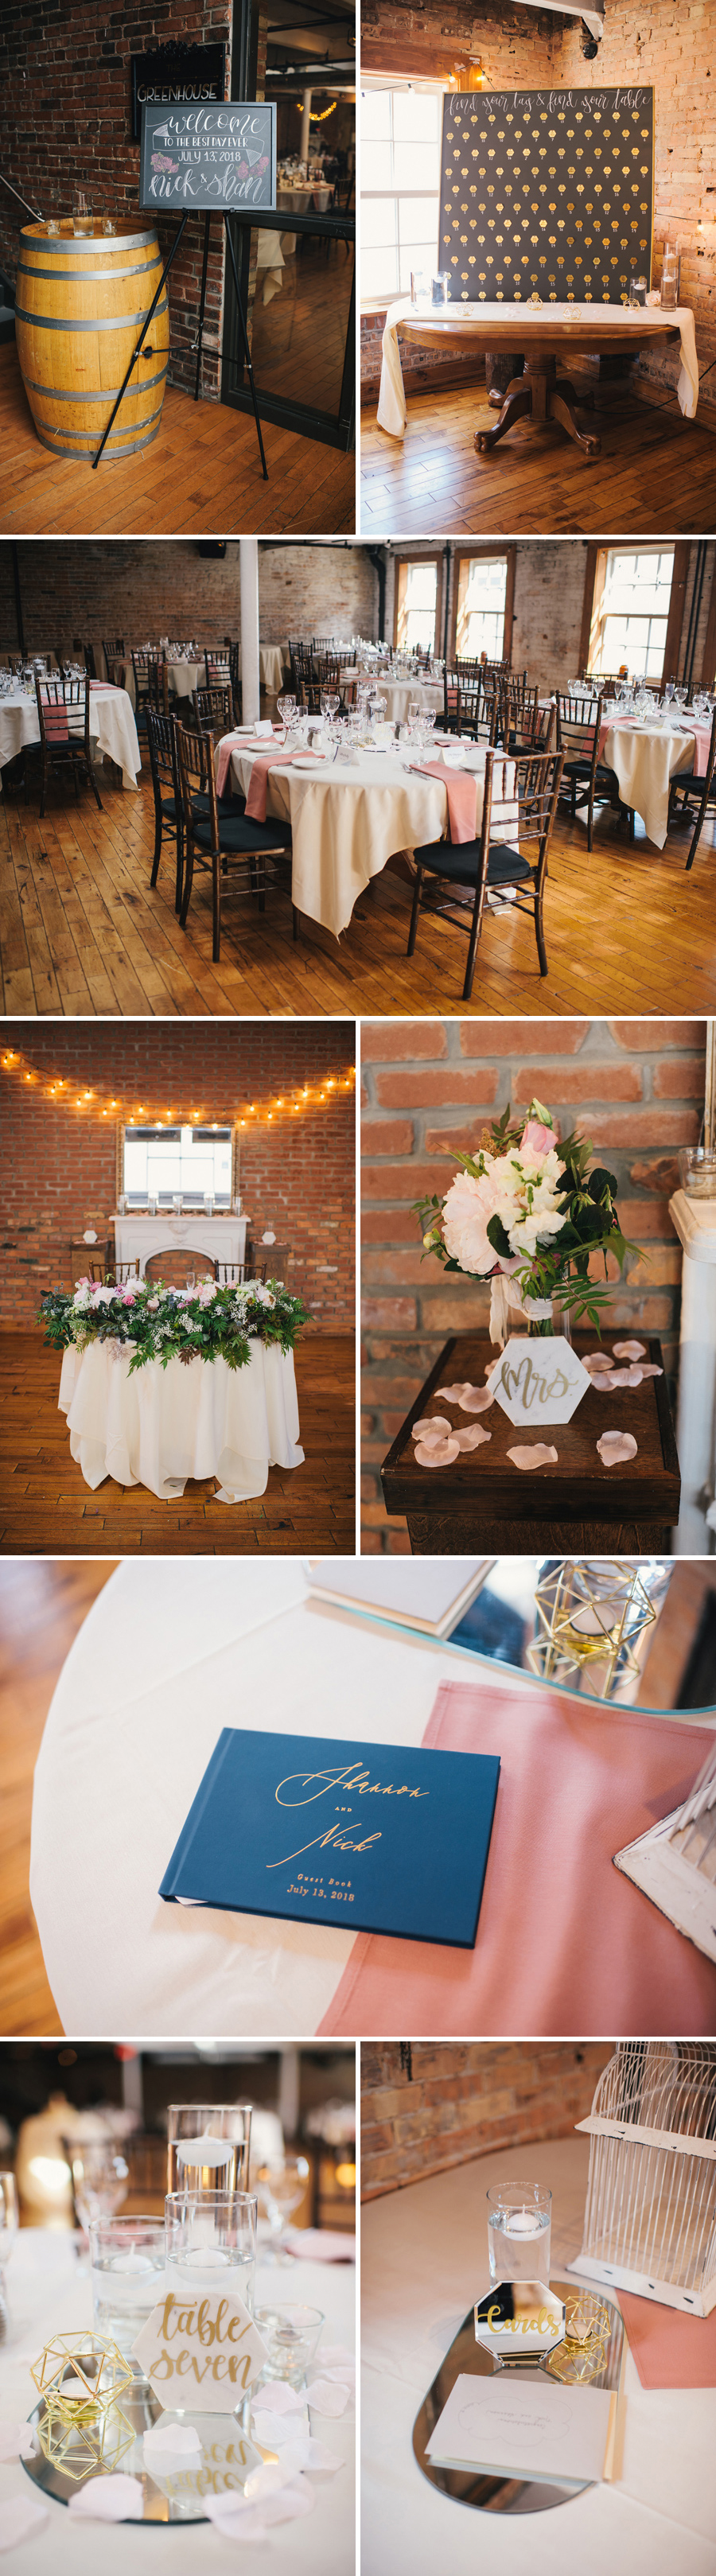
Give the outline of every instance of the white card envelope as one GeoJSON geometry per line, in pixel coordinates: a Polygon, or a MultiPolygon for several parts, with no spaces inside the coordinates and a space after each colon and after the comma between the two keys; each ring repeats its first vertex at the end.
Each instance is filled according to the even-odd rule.
{"type": "Polygon", "coordinates": [[[458,2377],[426,2448],[429,2456],[443,2463],[548,2479],[596,2481],[602,2480],[612,2399],[608,2390],[564,2386],[537,2372],[520,2377],[498,2371],[491,2379],[463,2373],[458,2377]]]}

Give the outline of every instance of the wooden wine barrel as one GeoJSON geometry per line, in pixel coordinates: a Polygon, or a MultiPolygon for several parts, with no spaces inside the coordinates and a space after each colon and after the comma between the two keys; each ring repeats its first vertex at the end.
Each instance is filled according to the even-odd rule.
{"type": "MultiPolygon", "coordinates": [[[[16,285],[15,327],[22,376],[38,437],[51,451],[92,461],[161,277],[162,263],[155,229],[75,237],[69,224],[52,237],[39,222],[23,227],[16,285]]],[[[166,288],[160,298],[103,456],[109,459],[123,457],[150,444],[159,431],[169,352],[169,316],[166,288]]]]}

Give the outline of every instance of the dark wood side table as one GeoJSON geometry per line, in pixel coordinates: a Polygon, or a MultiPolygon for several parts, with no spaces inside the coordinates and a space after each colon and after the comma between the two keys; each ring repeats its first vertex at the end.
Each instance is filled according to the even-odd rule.
{"type": "MultiPolygon", "coordinates": [[[[439,1386],[465,1380],[480,1386],[496,1349],[485,1333],[466,1332],[449,1338],[394,1442],[380,1471],[387,1514],[406,1516],[414,1554],[635,1554],[665,1551],[680,1510],[680,1471],[664,1376],[643,1380],[640,1387],[599,1394],[591,1385],[568,1424],[515,1428],[496,1401],[482,1416],[469,1415],[438,1399],[439,1386]],[[429,1413],[444,1414],[455,1429],[478,1421],[492,1437],[444,1469],[422,1468],[415,1463],[411,1424],[429,1413]],[[618,1468],[605,1468],[595,1445],[604,1431],[615,1429],[634,1434],[637,1456],[618,1468]],[[557,1448],[557,1461],[531,1473],[514,1467],[507,1450],[537,1440],[557,1448]]],[[[572,1341],[578,1355],[598,1347],[596,1334],[576,1331],[572,1341]]],[[[614,1341],[632,1337],[628,1327],[602,1335],[601,1347],[611,1353],[614,1341]]],[[[648,1359],[663,1368],[660,1341],[648,1338],[648,1359]]]]}

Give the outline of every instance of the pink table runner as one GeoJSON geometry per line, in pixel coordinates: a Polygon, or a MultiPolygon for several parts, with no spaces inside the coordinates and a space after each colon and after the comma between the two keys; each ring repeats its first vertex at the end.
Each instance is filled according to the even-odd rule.
{"type": "MultiPolygon", "coordinates": [[[[683,722],[683,731],[695,737],[694,775],[704,777],[706,773],[711,734],[711,724],[689,719],[683,722]]],[[[598,759],[602,757],[607,734],[615,729],[635,730],[641,735],[642,727],[634,728],[629,717],[611,715],[601,723],[598,746],[598,759]]]]}
{"type": "Polygon", "coordinates": [[[446,788],[450,840],[454,843],[470,841],[476,838],[477,788],[477,774],[473,771],[456,773],[439,761],[429,763],[414,764],[422,775],[436,778],[446,788]]]}
{"type": "Polygon", "coordinates": [[[716,2309],[706,2320],[619,2290],[619,2304],[641,2384],[646,2388],[679,2388],[716,2387],[716,2309]]]}
{"type": "Polygon", "coordinates": [[[487,1683],[443,1682],[422,1741],[429,1747],[501,1755],[501,1774],[475,1950],[359,1934],[319,2036],[503,2036],[528,2032],[536,2036],[711,2035],[716,2027],[716,1969],[613,1866],[612,1854],[679,1803],[700,1768],[710,1738],[700,1728],[613,1709],[524,1685],[498,1692],[487,1683]]]}

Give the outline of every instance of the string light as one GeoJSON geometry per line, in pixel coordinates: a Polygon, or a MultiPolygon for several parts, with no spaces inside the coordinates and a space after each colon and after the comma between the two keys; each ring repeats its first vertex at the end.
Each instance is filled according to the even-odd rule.
{"type": "MultiPolygon", "coordinates": [[[[293,1095],[275,1095],[270,1109],[267,1102],[236,1103],[233,1114],[228,1110],[225,1120],[211,1120],[211,1131],[216,1134],[222,1123],[245,1131],[248,1122],[253,1121],[256,1128],[264,1124],[280,1124],[281,1113],[293,1117],[301,1113],[314,1114],[319,1107],[331,1107],[332,1099],[353,1090],[356,1066],[341,1067],[336,1075],[323,1077],[323,1085],[298,1084],[293,1095]]],[[[160,1109],[146,1103],[133,1103],[116,1094],[111,1095],[86,1088],[69,1103],[78,1111],[85,1114],[88,1109],[106,1122],[112,1115],[122,1116],[128,1129],[140,1123],[164,1125],[166,1121],[201,1125],[205,1112],[195,1107],[190,1112],[166,1104],[160,1109]]],[[[38,1085],[39,1095],[63,1105],[61,1093],[69,1087],[67,1079],[48,1068],[44,1076],[37,1066],[28,1065],[20,1050],[6,1049],[0,1060],[3,1069],[32,1088],[38,1085]]]]}

